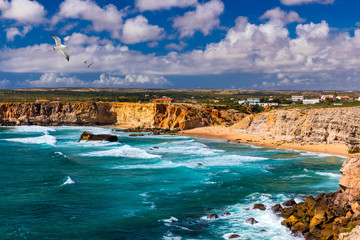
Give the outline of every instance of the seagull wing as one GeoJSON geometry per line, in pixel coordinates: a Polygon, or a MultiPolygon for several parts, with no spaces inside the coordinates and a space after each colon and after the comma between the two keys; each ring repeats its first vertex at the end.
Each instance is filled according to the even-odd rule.
{"type": "Polygon", "coordinates": [[[62,47],[59,49],[65,56],[68,62],[69,60],[69,55],[65,46],[63,45],[61,45],[65,47],[62,47]]]}
{"type": "Polygon", "coordinates": [[[52,34],[50,34],[55,40],[57,46],[58,46],[62,45],[61,40],[60,38],[52,34]]]}
{"type": "Polygon", "coordinates": [[[86,67],[89,68],[95,63],[93,62],[86,67]]]}

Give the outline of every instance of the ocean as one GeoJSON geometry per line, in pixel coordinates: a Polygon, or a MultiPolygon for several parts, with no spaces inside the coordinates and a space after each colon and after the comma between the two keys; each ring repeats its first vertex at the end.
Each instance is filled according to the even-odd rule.
{"type": "Polygon", "coordinates": [[[338,172],[345,157],[299,151],[261,148],[206,139],[172,135],[148,135],[136,137],[129,137],[130,133],[116,132],[111,128],[93,127],[57,127],[19,126],[19,127],[0,127],[0,180],[1,184],[0,199],[0,239],[104,239],[108,240],[129,239],[133,240],[148,239],[178,240],[183,239],[227,239],[233,234],[241,235],[239,239],[303,239],[292,235],[288,229],[281,225],[282,220],[271,211],[270,207],[290,199],[300,202],[304,200],[304,195],[314,195],[339,189],[338,180],[342,175],[338,172]],[[95,134],[116,134],[120,140],[116,143],[77,141],[84,130],[91,131],[95,134]],[[253,208],[254,203],[262,203],[268,208],[264,211],[253,208]],[[252,225],[245,221],[253,216],[259,223],[252,225]],[[208,214],[216,214],[220,217],[216,219],[207,219],[208,214]]]}

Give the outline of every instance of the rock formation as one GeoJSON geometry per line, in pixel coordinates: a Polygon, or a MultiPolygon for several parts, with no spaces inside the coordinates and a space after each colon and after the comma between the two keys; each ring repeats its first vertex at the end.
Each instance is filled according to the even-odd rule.
{"type": "Polygon", "coordinates": [[[116,135],[106,134],[102,134],[94,135],[92,132],[88,131],[84,131],[80,137],[79,141],[85,140],[86,141],[103,141],[116,142],[118,141],[118,137],[116,135]]]}
{"type": "MultiPolygon", "coordinates": [[[[289,228],[295,233],[302,233],[306,239],[338,239],[340,233],[345,232],[349,232],[357,225],[360,220],[360,156],[346,158],[340,171],[343,175],[339,181],[341,189],[335,192],[326,194],[320,194],[314,198],[310,196],[303,202],[294,205],[292,201],[283,204],[284,208],[278,206],[272,209],[280,211],[280,215],[286,219],[281,223],[289,228]]],[[[352,235],[351,233],[349,234],[343,234],[342,237],[348,237],[352,235]]]]}
{"type": "Polygon", "coordinates": [[[56,102],[52,103],[6,103],[0,104],[0,125],[6,126],[21,125],[50,125],[54,126],[65,125],[109,125],[124,124],[143,127],[176,130],[181,130],[218,124],[225,122],[218,110],[199,106],[150,103],[143,104],[139,103],[123,103],[81,102],[69,103],[56,102]]]}
{"type": "Polygon", "coordinates": [[[347,144],[349,148],[349,152],[356,152],[360,150],[359,146],[360,142],[360,107],[350,107],[348,108],[336,108],[308,109],[274,110],[269,112],[265,112],[254,116],[253,115],[249,115],[231,127],[238,129],[245,129],[250,132],[266,133],[274,137],[279,137],[293,141],[305,143],[338,143],[347,144]]]}

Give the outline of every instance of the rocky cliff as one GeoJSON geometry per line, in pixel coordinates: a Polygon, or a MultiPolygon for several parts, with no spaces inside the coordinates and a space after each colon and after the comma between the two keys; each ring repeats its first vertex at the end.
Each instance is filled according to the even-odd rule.
{"type": "MultiPolygon", "coordinates": [[[[350,108],[336,108],[316,109],[302,110],[304,109],[282,110],[275,110],[259,114],[254,116],[250,115],[246,117],[232,127],[238,129],[245,129],[252,132],[257,132],[266,133],[276,137],[285,137],[292,141],[322,143],[347,143],[356,146],[360,138],[360,107],[352,107],[350,108]]],[[[358,149],[352,149],[355,151],[358,149]]]]}
{"type": "Polygon", "coordinates": [[[312,196],[308,197],[305,201],[291,206],[287,208],[278,206],[274,209],[280,211],[280,215],[286,219],[282,223],[291,229],[295,233],[302,233],[306,239],[338,239],[340,233],[345,233],[341,235],[341,239],[353,236],[358,233],[348,233],[360,222],[360,156],[348,157],[340,170],[343,175],[339,181],[340,189],[336,192],[325,194],[320,194],[314,198],[312,196]]]}
{"type": "Polygon", "coordinates": [[[135,126],[142,126],[152,128],[177,129],[180,130],[217,124],[226,121],[217,110],[210,108],[205,108],[200,106],[165,104],[149,103],[145,104],[137,103],[120,103],[84,102],[67,103],[55,102],[53,103],[8,103],[0,104],[0,125],[96,125],[105,125],[128,124],[135,126]]]}

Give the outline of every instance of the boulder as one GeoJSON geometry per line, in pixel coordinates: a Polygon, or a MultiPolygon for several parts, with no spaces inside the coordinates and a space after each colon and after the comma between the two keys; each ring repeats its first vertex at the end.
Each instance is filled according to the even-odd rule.
{"type": "Polygon", "coordinates": [[[228,239],[233,239],[240,238],[240,235],[236,234],[233,234],[229,236],[228,239]]]}
{"type": "Polygon", "coordinates": [[[291,199],[283,203],[283,206],[292,206],[296,204],[295,200],[293,199],[291,199]]]}
{"type": "Polygon", "coordinates": [[[248,218],[245,222],[250,224],[253,225],[259,222],[253,218],[248,218]]]}
{"type": "Polygon", "coordinates": [[[118,137],[115,135],[108,134],[104,134],[94,135],[92,132],[88,131],[84,131],[80,137],[79,141],[85,140],[86,141],[103,141],[116,142],[118,141],[118,137]]]}
{"type": "Polygon", "coordinates": [[[206,217],[208,219],[217,219],[220,217],[216,214],[211,214],[206,217]]]}
{"type": "Polygon", "coordinates": [[[263,204],[254,204],[253,209],[258,209],[263,211],[267,209],[266,208],[263,204]]]}

